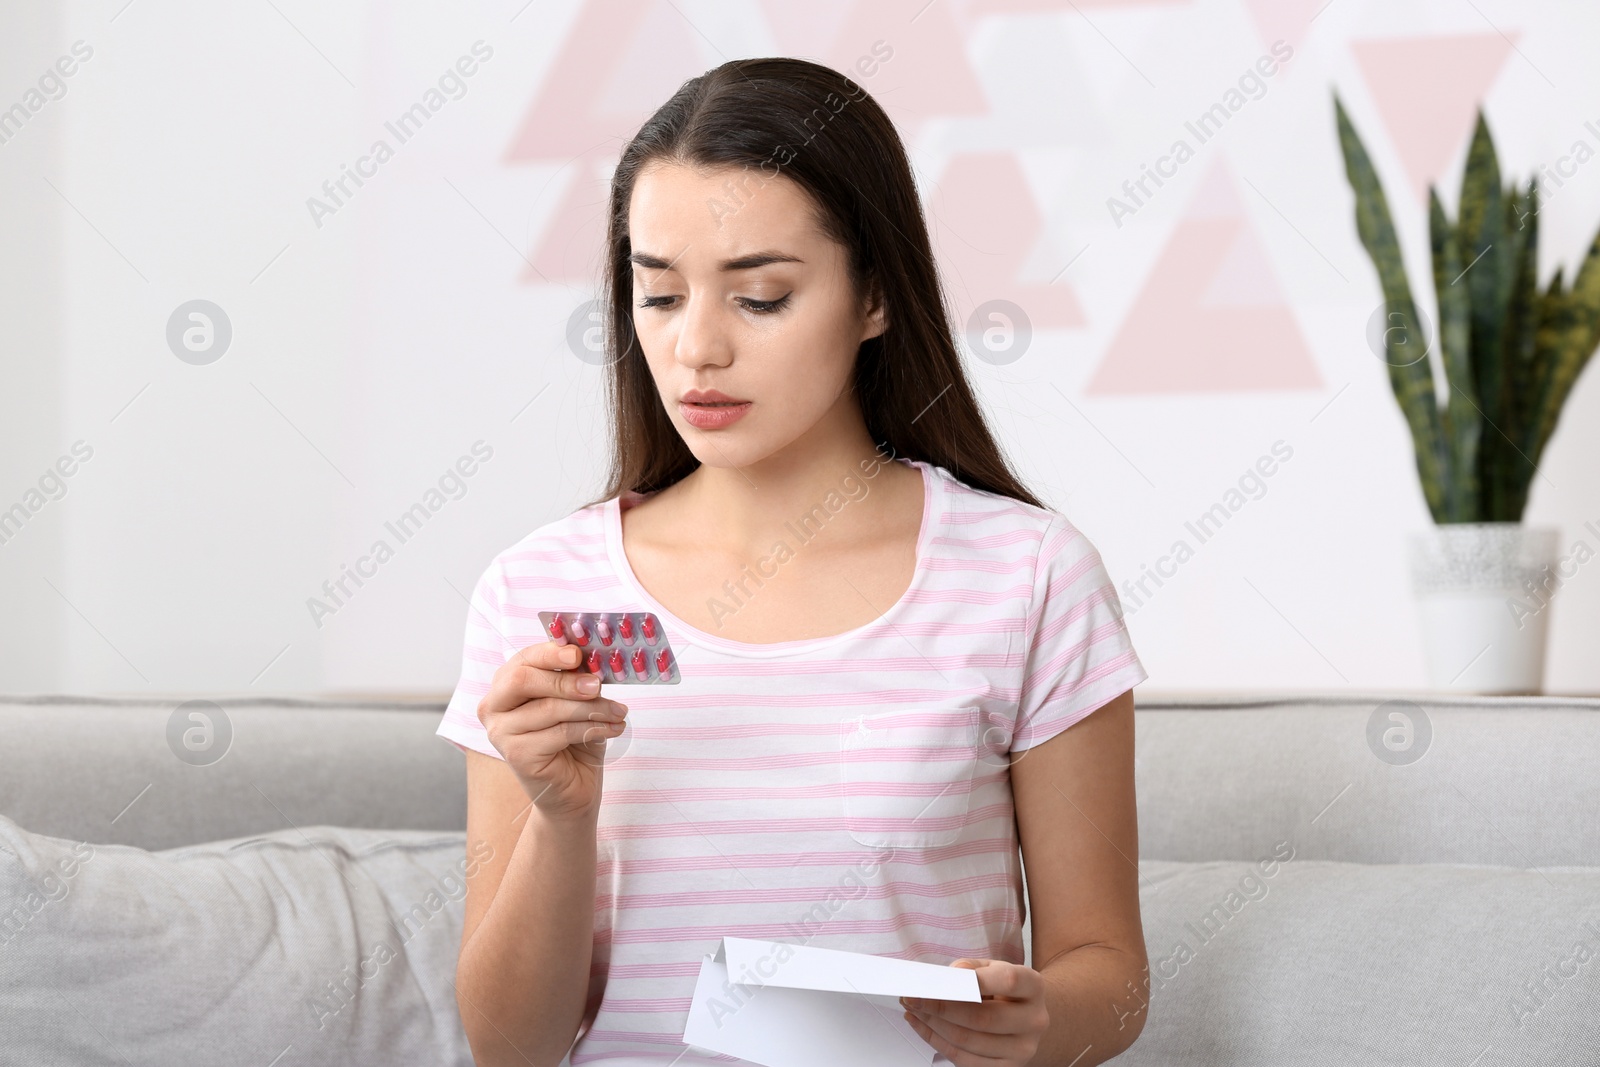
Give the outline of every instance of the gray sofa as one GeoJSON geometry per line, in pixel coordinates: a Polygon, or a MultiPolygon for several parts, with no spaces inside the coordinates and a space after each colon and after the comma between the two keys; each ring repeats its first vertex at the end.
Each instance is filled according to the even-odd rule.
{"type": "MultiPolygon", "coordinates": [[[[1600,699],[1448,698],[1391,694],[1254,696],[1139,695],[1137,761],[1142,902],[1152,981],[1107,1009],[1149,1019],[1120,1065],[1450,1064],[1600,1064],[1600,699]]],[[[0,1064],[470,1064],[452,989],[465,874],[463,756],[434,733],[440,706],[225,699],[181,709],[179,700],[0,699],[0,1064]]]]}

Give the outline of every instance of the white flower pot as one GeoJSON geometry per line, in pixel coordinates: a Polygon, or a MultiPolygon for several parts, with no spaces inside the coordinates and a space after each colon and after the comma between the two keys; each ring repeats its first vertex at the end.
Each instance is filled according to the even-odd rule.
{"type": "Polygon", "coordinates": [[[1489,694],[1537,694],[1542,692],[1550,601],[1563,576],[1557,573],[1558,530],[1550,527],[1530,528],[1518,522],[1439,524],[1424,533],[1411,533],[1408,544],[1413,591],[1417,601],[1429,678],[1434,688],[1489,694]]]}

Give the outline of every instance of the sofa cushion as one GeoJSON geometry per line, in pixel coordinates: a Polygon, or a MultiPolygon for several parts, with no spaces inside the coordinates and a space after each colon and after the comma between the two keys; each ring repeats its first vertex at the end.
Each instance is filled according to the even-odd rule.
{"type": "MultiPolygon", "coordinates": [[[[157,852],[65,840],[27,832],[0,816],[0,1017],[6,1061],[43,1065],[277,1063],[470,1065],[452,990],[465,877],[489,856],[466,853],[464,834],[314,826],[157,852]]],[[[1142,1037],[1116,1062],[1130,1067],[1350,1063],[1591,1063],[1600,1016],[1600,868],[1522,869],[1472,865],[1370,865],[1305,859],[1285,840],[1254,862],[1142,862],[1140,885],[1151,981],[1109,1006],[1129,1019],[1148,1013],[1142,1037]]]]}
{"type": "Polygon", "coordinates": [[[487,843],[469,856],[462,833],[311,826],[154,852],[123,845],[92,844],[31,833],[0,816],[0,1060],[9,1063],[83,1065],[255,1063],[278,1064],[471,1065],[452,984],[462,926],[465,881],[487,857],[487,843]]]}
{"type": "Polygon", "coordinates": [[[1285,842],[1256,862],[1145,862],[1141,864],[1142,917],[1150,963],[1149,990],[1131,990],[1116,1008],[1128,1018],[1145,1009],[1149,1015],[1139,1040],[1115,1062],[1133,1067],[1224,1065],[1426,1064],[1491,1065],[1600,1063],[1600,867],[1525,869],[1461,865],[1370,865],[1298,858],[1293,843],[1285,842]]]}

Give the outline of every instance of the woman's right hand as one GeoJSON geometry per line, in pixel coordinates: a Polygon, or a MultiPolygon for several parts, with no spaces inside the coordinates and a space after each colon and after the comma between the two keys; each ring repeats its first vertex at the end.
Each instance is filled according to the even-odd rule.
{"type": "Polygon", "coordinates": [[[599,696],[599,676],[579,669],[583,654],[577,646],[546,642],[523,648],[496,671],[489,693],[481,700],[477,712],[492,744],[515,772],[532,802],[546,815],[566,817],[592,814],[599,804],[606,740],[622,733],[627,706],[599,696]]]}

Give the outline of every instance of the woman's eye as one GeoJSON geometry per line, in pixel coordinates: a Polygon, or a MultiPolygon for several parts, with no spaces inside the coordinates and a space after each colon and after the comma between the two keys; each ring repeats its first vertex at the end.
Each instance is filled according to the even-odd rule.
{"type": "MultiPolygon", "coordinates": [[[[788,304],[792,295],[787,293],[784,297],[769,301],[759,301],[746,298],[739,298],[741,303],[753,312],[760,314],[770,314],[783,310],[788,304]]],[[[639,305],[641,309],[665,307],[678,298],[671,296],[656,296],[654,297],[645,297],[639,305]]]]}
{"type": "Polygon", "coordinates": [[[761,301],[745,300],[741,301],[752,311],[763,314],[772,313],[782,310],[788,303],[792,294],[786,294],[784,297],[770,301],[761,301]]]}

